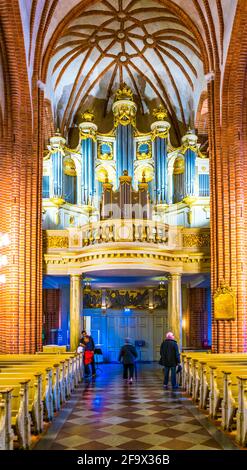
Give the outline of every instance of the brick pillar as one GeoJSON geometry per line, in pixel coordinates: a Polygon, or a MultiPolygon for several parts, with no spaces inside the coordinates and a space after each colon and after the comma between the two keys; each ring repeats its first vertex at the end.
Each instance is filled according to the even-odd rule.
{"type": "Polygon", "coordinates": [[[212,351],[217,352],[247,352],[247,292],[246,288],[247,256],[247,206],[245,202],[247,197],[247,97],[247,75],[246,71],[247,55],[247,2],[239,1],[237,7],[225,66],[224,75],[221,82],[219,75],[215,74],[215,80],[209,84],[209,111],[210,122],[209,129],[211,185],[210,189],[211,211],[211,276],[212,300],[216,289],[224,281],[231,287],[235,289],[237,301],[237,316],[235,320],[214,320],[214,313],[212,308],[212,351]]]}
{"type": "MultiPolygon", "coordinates": [[[[34,105],[38,110],[38,103],[33,103],[30,94],[30,85],[27,71],[25,50],[22,25],[18,2],[10,2],[3,0],[0,3],[1,28],[0,37],[3,62],[4,92],[5,97],[3,137],[0,148],[0,212],[0,232],[7,232],[10,237],[10,245],[7,253],[9,264],[6,268],[6,283],[0,287],[1,300],[0,305],[0,351],[4,353],[31,353],[40,349],[42,342],[42,262],[41,239],[41,188],[42,166],[42,147],[39,151],[38,139],[34,135],[34,128],[41,138],[41,130],[32,109],[34,105]]],[[[41,96],[38,114],[42,109],[42,98],[41,96]]]]}

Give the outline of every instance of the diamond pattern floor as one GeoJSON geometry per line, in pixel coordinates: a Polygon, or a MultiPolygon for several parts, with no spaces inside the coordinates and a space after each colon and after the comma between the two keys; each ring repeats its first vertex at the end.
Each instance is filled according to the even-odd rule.
{"type": "Polygon", "coordinates": [[[132,450],[203,450],[235,449],[235,445],[230,439],[210,424],[205,416],[201,415],[181,391],[163,390],[162,385],[162,371],[160,367],[152,364],[138,365],[138,379],[132,384],[123,384],[121,365],[102,365],[101,372],[94,382],[83,383],[73,395],[73,399],[68,402],[56,417],[46,433],[36,445],[34,449],[47,450],[111,450],[115,449],[132,450]]]}

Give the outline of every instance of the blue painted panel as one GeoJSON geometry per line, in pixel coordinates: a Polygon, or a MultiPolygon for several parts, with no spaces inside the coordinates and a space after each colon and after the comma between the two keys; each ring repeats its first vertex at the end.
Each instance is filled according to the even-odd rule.
{"type": "Polygon", "coordinates": [[[123,175],[123,171],[127,170],[129,175],[133,178],[133,170],[134,148],[133,127],[130,125],[126,126],[118,125],[116,133],[116,168],[117,188],[119,185],[119,177],[123,175]]]}
{"type": "Polygon", "coordinates": [[[195,169],[196,153],[190,149],[188,149],[185,153],[185,196],[194,196],[195,192],[195,169]]]}
{"type": "Polygon", "coordinates": [[[149,147],[147,143],[143,143],[139,145],[138,149],[139,153],[143,154],[141,153],[148,154],[149,152],[149,147]]]}
{"type": "Polygon", "coordinates": [[[108,155],[112,154],[111,153],[111,148],[109,144],[103,143],[102,145],[101,143],[100,150],[101,155],[107,154],[108,155]]]}
{"type": "Polygon", "coordinates": [[[209,195],[209,174],[199,174],[199,196],[204,197],[208,197],[209,195]]]}
{"type": "Polygon", "coordinates": [[[76,195],[76,185],[77,187],[76,180],[76,176],[64,175],[64,198],[67,202],[72,204],[76,204],[77,200],[76,195]]]}
{"type": "Polygon", "coordinates": [[[43,176],[42,181],[42,198],[48,198],[50,197],[49,186],[49,176],[45,175],[47,176],[43,176]]]}
{"type": "Polygon", "coordinates": [[[167,189],[167,139],[158,138],[155,139],[154,146],[154,156],[153,154],[155,165],[155,177],[156,195],[156,199],[157,203],[162,203],[166,202],[168,198],[167,189]]]}
{"type": "Polygon", "coordinates": [[[53,182],[53,193],[55,197],[62,197],[63,195],[63,158],[62,154],[59,150],[58,152],[52,154],[52,162],[53,182]]]}
{"type": "Polygon", "coordinates": [[[81,196],[82,204],[87,204],[91,203],[92,198],[95,193],[95,173],[94,169],[95,151],[95,145],[92,139],[88,139],[81,140],[81,160],[82,164],[81,187],[81,196]]]}
{"type": "Polygon", "coordinates": [[[174,174],[173,177],[173,202],[176,203],[177,203],[183,200],[184,196],[184,191],[185,193],[184,186],[184,174],[182,173],[180,174],[174,174]]]}

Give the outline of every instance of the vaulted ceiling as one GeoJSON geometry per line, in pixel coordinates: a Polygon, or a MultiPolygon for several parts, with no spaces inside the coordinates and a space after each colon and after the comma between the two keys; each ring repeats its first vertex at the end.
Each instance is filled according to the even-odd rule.
{"type": "Polygon", "coordinates": [[[194,36],[175,15],[157,2],[148,0],[140,1],[103,0],[89,8],[68,24],[62,33],[54,51],[48,72],[48,76],[51,81],[62,127],[71,125],[74,113],[78,107],[89,103],[92,96],[105,100],[105,114],[110,108],[114,93],[121,83],[125,82],[131,87],[138,99],[143,112],[147,110],[149,101],[154,100],[161,102],[167,107],[171,116],[175,116],[186,125],[193,115],[195,101],[205,85],[201,55],[194,36]]]}
{"type": "Polygon", "coordinates": [[[162,103],[167,107],[172,122],[178,121],[183,127],[194,124],[197,109],[201,94],[206,90],[206,76],[213,77],[216,69],[223,70],[226,58],[236,8],[237,0],[101,0],[96,1],[82,0],[19,0],[20,4],[25,38],[26,54],[31,82],[34,67],[39,68],[39,85],[45,90],[45,97],[51,101],[55,124],[60,126],[65,134],[74,123],[77,112],[88,106],[93,107],[96,101],[100,100],[103,117],[110,111],[114,93],[122,82],[126,82],[133,90],[141,112],[146,114],[156,103],[162,103]]]}

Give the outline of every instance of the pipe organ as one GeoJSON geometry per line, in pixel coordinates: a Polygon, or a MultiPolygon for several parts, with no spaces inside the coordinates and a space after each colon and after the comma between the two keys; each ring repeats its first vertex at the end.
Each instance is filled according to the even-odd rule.
{"type": "Polygon", "coordinates": [[[209,226],[209,160],[200,150],[196,135],[190,128],[182,138],[181,146],[177,148],[172,147],[169,134],[171,126],[167,119],[167,112],[162,105],[153,110],[153,122],[149,133],[139,133],[136,118],[137,106],[134,102],[132,90],[124,84],[116,93],[112,108],[114,120],[112,132],[103,135],[98,130],[93,112],[87,110],[82,115],[82,121],[79,126],[79,145],[73,150],[66,146],[66,141],[59,132],[50,138],[50,144],[44,158],[43,173],[43,228],[48,229],[59,229],[71,226],[81,226],[87,223],[111,217],[116,218],[138,218],[151,219],[170,224],[191,227],[209,226]]]}

